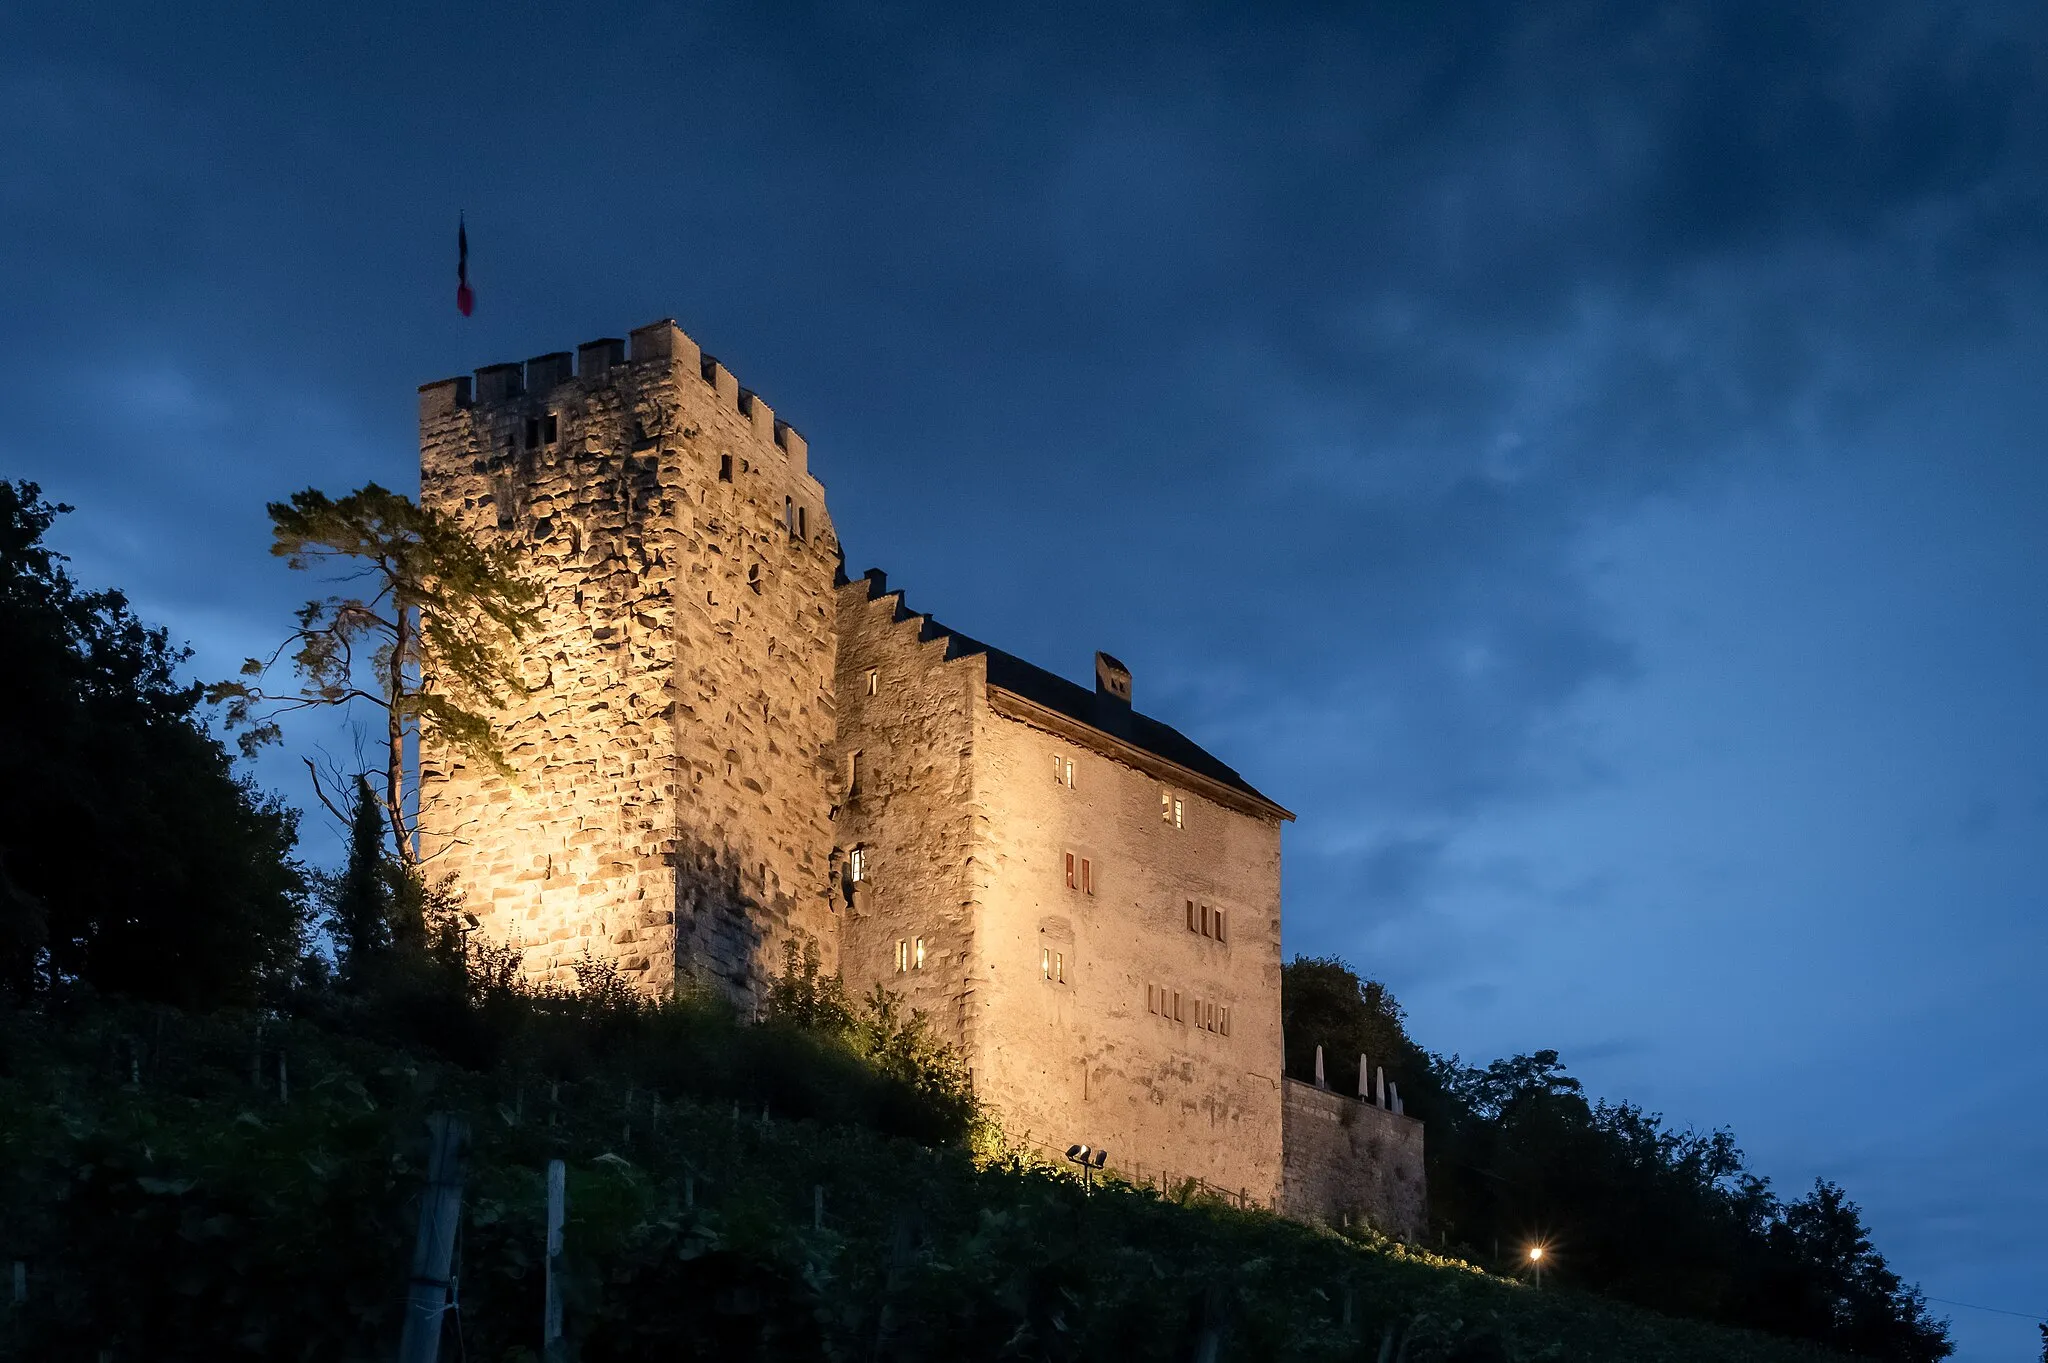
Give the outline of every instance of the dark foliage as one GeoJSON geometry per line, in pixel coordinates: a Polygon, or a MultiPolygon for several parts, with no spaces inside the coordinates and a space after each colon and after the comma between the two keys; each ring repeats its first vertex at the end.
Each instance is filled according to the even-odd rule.
{"type": "Polygon", "coordinates": [[[293,860],[297,815],[234,776],[229,756],[199,720],[200,690],[176,678],[187,652],[135,618],[119,592],[80,590],[43,537],[62,507],[43,501],[35,484],[0,482],[0,988],[26,994],[67,978],[83,981],[102,991],[188,1004],[249,1002],[299,958],[306,911],[303,875],[293,860]]]}
{"type": "Polygon", "coordinates": [[[1531,1244],[1545,1245],[1545,1271],[1580,1286],[1663,1312],[1742,1325],[1822,1343],[1853,1356],[1907,1363],[1931,1363],[1952,1353],[1943,1323],[1929,1318],[1920,1292],[1901,1283],[1871,1245],[1856,1207],[1826,1182],[1798,1201],[1783,1204],[1747,1166],[1730,1132],[1672,1131],[1659,1116],[1625,1103],[1590,1102],[1553,1051],[1540,1051],[1476,1068],[1426,1053],[1407,1036],[1402,1011],[1382,984],[1362,980],[1339,960],[1299,958],[1282,971],[1288,1070],[1296,1078],[1312,1078],[1314,1045],[1325,1044],[1331,1086],[1356,1091],[1355,1055],[1362,1049],[1400,1085],[1409,1113],[1427,1121],[1432,1234],[1463,1254],[1512,1273],[1531,1244]]]}

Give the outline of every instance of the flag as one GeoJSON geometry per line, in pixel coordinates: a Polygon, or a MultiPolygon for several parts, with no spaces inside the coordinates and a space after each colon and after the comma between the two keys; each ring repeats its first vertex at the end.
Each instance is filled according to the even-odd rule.
{"type": "Polygon", "coordinates": [[[472,315],[474,304],[474,295],[467,278],[467,262],[468,250],[466,234],[466,220],[459,214],[458,225],[458,288],[456,292],[456,304],[461,314],[466,317],[472,315]]]}

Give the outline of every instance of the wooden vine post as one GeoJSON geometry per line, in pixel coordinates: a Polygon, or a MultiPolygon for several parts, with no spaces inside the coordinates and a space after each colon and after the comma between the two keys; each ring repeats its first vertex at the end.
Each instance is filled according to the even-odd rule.
{"type": "Polygon", "coordinates": [[[429,1116],[430,1148],[426,1187],[423,1192],[397,1363],[436,1363],[445,1314],[451,1302],[451,1265],[459,1225],[469,1130],[467,1123],[446,1112],[429,1116]]]}

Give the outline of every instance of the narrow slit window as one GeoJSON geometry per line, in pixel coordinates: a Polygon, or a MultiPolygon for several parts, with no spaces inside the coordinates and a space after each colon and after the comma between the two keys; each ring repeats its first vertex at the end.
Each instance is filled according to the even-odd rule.
{"type": "Polygon", "coordinates": [[[1200,926],[1201,935],[1206,937],[1211,936],[1210,921],[1210,908],[1204,904],[1199,910],[1200,926]]]}
{"type": "Polygon", "coordinates": [[[849,875],[852,882],[861,882],[866,879],[867,869],[867,848],[857,845],[849,852],[849,875]]]}
{"type": "Polygon", "coordinates": [[[907,969],[908,953],[908,941],[899,938],[895,944],[895,972],[902,973],[907,969]]]}
{"type": "Polygon", "coordinates": [[[543,418],[543,442],[548,445],[554,445],[558,439],[558,425],[557,414],[549,413],[543,418]]]}
{"type": "Polygon", "coordinates": [[[861,752],[857,750],[849,754],[848,765],[847,790],[849,797],[860,794],[862,773],[861,752]]]}
{"type": "Polygon", "coordinates": [[[1064,960],[1063,953],[1054,953],[1054,980],[1058,983],[1064,983],[1064,960]]]}
{"type": "Polygon", "coordinates": [[[926,956],[925,939],[921,936],[914,939],[913,958],[913,968],[920,970],[924,967],[926,956]]]}
{"type": "Polygon", "coordinates": [[[867,674],[867,694],[871,696],[878,694],[878,669],[870,669],[867,674]]]}
{"type": "Polygon", "coordinates": [[[1091,861],[1084,857],[1081,862],[1081,888],[1083,893],[1093,895],[1094,889],[1091,861]]]}
{"type": "Polygon", "coordinates": [[[1045,979],[1050,980],[1052,975],[1051,958],[1050,948],[1042,948],[1042,973],[1045,979]]]}
{"type": "Polygon", "coordinates": [[[1230,1010],[1228,1006],[1224,1006],[1220,1013],[1220,1030],[1223,1035],[1230,1035],[1230,1010]]]}
{"type": "Polygon", "coordinates": [[[1191,899],[1186,901],[1186,926],[1188,931],[1192,932],[1196,931],[1196,903],[1191,899]]]}
{"type": "Polygon", "coordinates": [[[1148,983],[1146,987],[1146,1000],[1148,1013],[1157,1013],[1156,987],[1148,983]]]}
{"type": "Polygon", "coordinates": [[[1172,825],[1177,829],[1184,827],[1184,814],[1183,801],[1176,797],[1172,803],[1172,825]]]}
{"type": "Polygon", "coordinates": [[[526,449],[531,450],[535,449],[539,446],[541,426],[540,422],[537,418],[527,419],[525,426],[525,435],[524,444],[526,449]]]}
{"type": "Polygon", "coordinates": [[[1220,943],[1225,942],[1225,911],[1219,908],[1213,911],[1213,917],[1214,939],[1220,943]]]}
{"type": "Polygon", "coordinates": [[[798,505],[796,509],[796,533],[798,538],[803,539],[807,538],[807,523],[806,508],[802,505],[798,505]]]}
{"type": "Polygon", "coordinates": [[[1171,810],[1172,798],[1168,792],[1162,791],[1160,795],[1160,804],[1162,821],[1170,822],[1172,817],[1171,810]]]}
{"type": "Polygon", "coordinates": [[[1174,991],[1172,999],[1172,1017],[1176,1022],[1183,1021],[1182,998],[1179,991],[1174,991]]]}
{"type": "Polygon", "coordinates": [[[720,457],[720,463],[718,477],[720,481],[729,482],[733,481],[733,455],[723,453],[720,457]]]}
{"type": "Polygon", "coordinates": [[[1076,856],[1070,852],[1066,854],[1066,885],[1070,890],[1077,888],[1076,863],[1076,856]]]}
{"type": "Polygon", "coordinates": [[[785,497],[785,524],[790,533],[794,534],[796,529],[796,523],[793,498],[785,497]]]}

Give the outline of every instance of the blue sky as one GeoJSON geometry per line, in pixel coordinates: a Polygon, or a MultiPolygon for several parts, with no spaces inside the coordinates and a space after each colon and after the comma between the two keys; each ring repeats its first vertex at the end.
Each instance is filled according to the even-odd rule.
{"type": "MultiPolygon", "coordinates": [[[[2043,333],[2048,22],[2036,4],[1781,6],[1749,4],[1038,8],[1004,21],[952,6],[491,8],[9,6],[0,35],[0,358],[11,379],[0,467],[79,507],[60,532],[82,578],[122,585],[215,676],[272,639],[305,587],[264,555],[263,502],[302,486],[413,485],[415,385],[672,316],[807,435],[854,572],[875,564],[942,620],[1083,680],[1096,647],[1132,664],[1139,705],[1194,734],[1301,816],[1286,845],[1288,949],[1342,955],[1395,987],[1425,1045],[1476,1059],[1554,1045],[1597,1093],[1640,1100],[1681,1125],[1728,1125],[1780,1188],[1844,1181],[1896,1266],[1936,1297],[2048,1312],[2048,1063],[2042,986],[2048,775],[2043,333]],[[453,310],[453,222],[469,212],[478,314],[453,310]]],[[[2034,1357],[2028,1321],[1955,1310],[1963,1360],[2034,1357]]],[[[289,754],[262,775],[303,801],[289,754]]]]}

